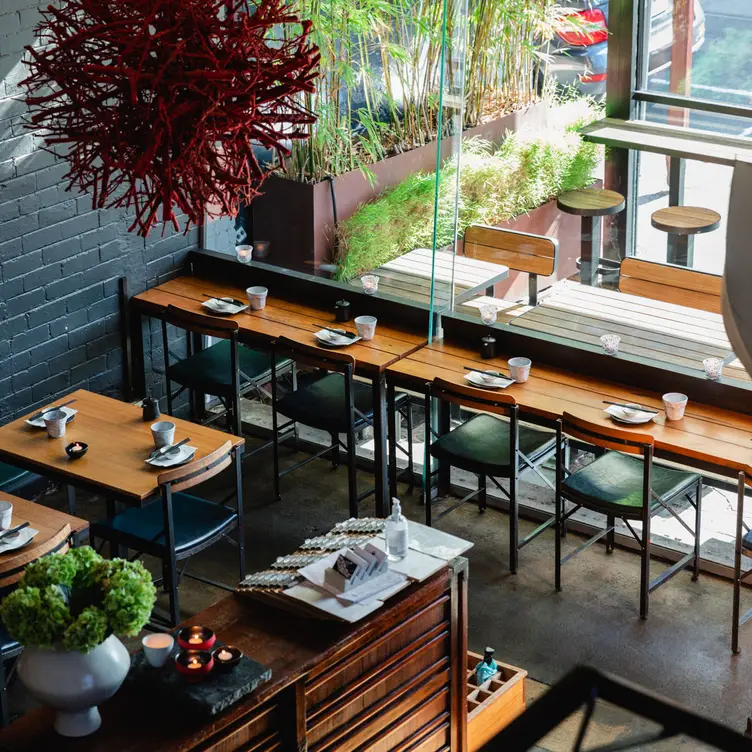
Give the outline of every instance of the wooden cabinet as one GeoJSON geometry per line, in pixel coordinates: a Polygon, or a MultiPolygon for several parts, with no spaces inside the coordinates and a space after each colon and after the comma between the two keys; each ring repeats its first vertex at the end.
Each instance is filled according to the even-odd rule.
{"type": "Polygon", "coordinates": [[[466,640],[466,561],[458,558],[423,583],[410,586],[369,617],[354,626],[307,619],[235,596],[225,599],[188,622],[212,627],[222,641],[239,646],[245,653],[272,669],[272,679],[224,714],[211,719],[194,719],[155,704],[125,685],[113,699],[101,707],[103,727],[87,739],[65,740],[51,730],[52,714],[46,710],[32,712],[0,733],[0,749],[4,752],[29,752],[44,749],[83,752],[270,752],[274,750],[307,750],[311,752],[428,752],[442,750],[467,752],[466,640]]]}

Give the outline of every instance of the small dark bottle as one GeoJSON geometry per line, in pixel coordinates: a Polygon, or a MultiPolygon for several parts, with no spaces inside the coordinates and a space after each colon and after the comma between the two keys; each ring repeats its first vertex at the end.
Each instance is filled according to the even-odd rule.
{"type": "Polygon", "coordinates": [[[144,422],[149,421],[156,421],[160,416],[159,402],[156,398],[149,396],[144,399],[142,403],[142,419],[144,422]]]}
{"type": "Polygon", "coordinates": [[[490,335],[485,335],[481,341],[481,357],[484,359],[490,359],[496,357],[496,339],[490,335]]]}
{"type": "Polygon", "coordinates": [[[350,302],[344,299],[336,302],[335,305],[335,318],[337,322],[346,322],[351,320],[352,316],[352,310],[350,302]]]}

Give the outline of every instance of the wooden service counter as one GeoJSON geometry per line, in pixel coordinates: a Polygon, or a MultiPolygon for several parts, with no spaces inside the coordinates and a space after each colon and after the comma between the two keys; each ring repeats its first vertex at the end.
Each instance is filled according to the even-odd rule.
{"type": "Polygon", "coordinates": [[[303,750],[311,752],[365,750],[370,752],[466,750],[467,708],[465,675],[467,625],[466,560],[459,557],[421,584],[412,585],[361,622],[354,625],[305,619],[239,596],[229,596],[187,622],[211,627],[222,641],[237,646],[249,656],[272,669],[272,679],[220,716],[203,720],[161,705],[125,683],[116,696],[101,706],[102,727],[90,737],[75,739],[60,738],[52,728],[53,713],[46,709],[33,711],[0,732],[0,749],[4,752],[173,752],[193,750],[204,752],[261,752],[303,750]]]}

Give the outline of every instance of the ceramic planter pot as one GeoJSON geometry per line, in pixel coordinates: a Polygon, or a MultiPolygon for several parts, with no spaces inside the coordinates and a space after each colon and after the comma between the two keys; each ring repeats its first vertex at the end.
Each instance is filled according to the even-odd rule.
{"type": "Polygon", "coordinates": [[[25,649],[18,663],[18,674],[26,689],[40,702],[56,710],[55,729],[59,734],[69,737],[79,737],[91,734],[101,726],[101,719],[97,706],[114,695],[122,684],[130,668],[130,659],[127,649],[115,635],[111,635],[104,642],[89,653],[70,651],[29,648],[25,649]]]}

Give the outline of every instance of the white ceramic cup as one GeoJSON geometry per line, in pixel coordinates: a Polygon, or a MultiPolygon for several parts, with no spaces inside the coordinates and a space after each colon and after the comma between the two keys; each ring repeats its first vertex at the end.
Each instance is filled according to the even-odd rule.
{"type": "Polygon", "coordinates": [[[161,448],[172,445],[174,441],[176,426],[173,422],[167,421],[159,421],[151,425],[151,430],[154,442],[156,448],[161,448]]]}
{"type": "Polygon", "coordinates": [[[255,286],[247,288],[246,292],[248,296],[249,303],[252,310],[261,310],[265,308],[266,300],[268,293],[268,288],[261,286],[255,286]]]}
{"type": "Polygon", "coordinates": [[[253,245],[237,245],[235,247],[237,259],[242,263],[249,263],[252,259],[253,245]]]}
{"type": "Polygon", "coordinates": [[[614,355],[618,354],[621,336],[614,334],[605,334],[600,337],[600,341],[607,355],[614,355]]]}
{"type": "Polygon", "coordinates": [[[12,520],[13,504],[8,501],[0,501],[0,530],[6,530],[10,528],[12,520]]]}
{"type": "Polygon", "coordinates": [[[142,640],[142,644],[145,657],[148,663],[153,667],[158,668],[164,666],[171,654],[174,644],[174,640],[171,635],[164,633],[153,633],[145,636],[142,640]]]}
{"type": "Polygon", "coordinates": [[[43,418],[48,434],[49,438],[59,438],[64,436],[66,431],[67,413],[60,409],[56,410],[51,410],[43,414],[43,418]]]}
{"type": "Polygon", "coordinates": [[[497,306],[492,304],[483,304],[479,306],[480,317],[483,323],[490,326],[497,322],[498,309],[499,310],[497,306]]]}
{"type": "Polygon", "coordinates": [[[511,378],[518,383],[525,383],[528,379],[531,366],[531,359],[524,357],[514,357],[508,360],[508,364],[511,378]]]}
{"type": "Polygon", "coordinates": [[[378,290],[379,276],[370,274],[361,277],[361,281],[363,290],[366,294],[375,294],[378,290]]]}
{"type": "Polygon", "coordinates": [[[724,365],[723,359],[715,357],[712,357],[702,360],[706,378],[713,380],[718,380],[722,377],[724,365]]]}
{"type": "Polygon", "coordinates": [[[679,393],[668,393],[663,395],[663,402],[667,420],[682,420],[688,400],[687,395],[679,393]]]}
{"type": "Polygon", "coordinates": [[[354,319],[358,334],[363,340],[371,340],[374,338],[377,322],[377,318],[373,316],[366,316],[359,316],[354,319]]]}

